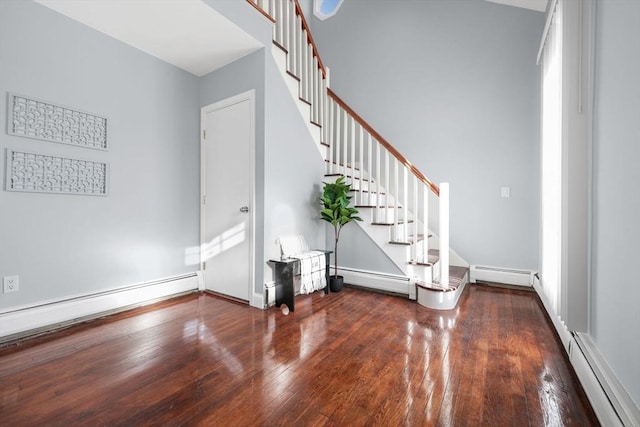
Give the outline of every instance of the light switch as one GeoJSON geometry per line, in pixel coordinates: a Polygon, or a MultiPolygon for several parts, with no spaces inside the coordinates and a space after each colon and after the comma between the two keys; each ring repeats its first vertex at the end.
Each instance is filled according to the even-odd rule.
{"type": "Polygon", "coordinates": [[[510,187],[506,186],[507,187],[501,187],[501,197],[504,198],[510,198],[510,187]]]}

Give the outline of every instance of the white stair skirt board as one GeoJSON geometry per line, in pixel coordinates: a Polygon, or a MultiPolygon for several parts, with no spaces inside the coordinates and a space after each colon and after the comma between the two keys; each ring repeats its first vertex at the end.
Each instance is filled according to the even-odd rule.
{"type": "Polygon", "coordinates": [[[440,290],[427,288],[416,284],[417,290],[417,302],[421,305],[430,309],[445,310],[449,310],[455,308],[466,286],[466,279],[457,289],[448,291],[442,291],[440,290]]]}
{"type": "MultiPolygon", "coordinates": [[[[338,275],[344,276],[344,283],[377,290],[399,294],[406,295],[412,300],[416,300],[415,291],[415,280],[406,276],[356,269],[344,267],[338,267],[338,275]]],[[[333,264],[330,269],[331,275],[335,273],[333,264]]]]}
{"type": "Polygon", "coordinates": [[[321,128],[311,123],[311,106],[300,99],[299,94],[299,81],[287,73],[286,60],[287,54],[272,43],[272,56],[274,57],[277,67],[281,74],[302,118],[323,159],[327,158],[326,147],[321,144],[321,128]]]}
{"type": "Polygon", "coordinates": [[[531,287],[533,284],[533,277],[535,272],[528,270],[522,270],[489,266],[473,265],[470,268],[470,281],[475,284],[477,280],[513,285],[531,287]]]}
{"type": "Polygon", "coordinates": [[[16,337],[44,331],[69,324],[76,323],[99,317],[108,313],[153,303],[166,297],[199,290],[198,278],[196,273],[173,277],[155,281],[137,284],[117,289],[90,294],[72,296],[64,299],[45,301],[34,305],[14,307],[0,313],[0,341],[7,341],[16,337]]]}

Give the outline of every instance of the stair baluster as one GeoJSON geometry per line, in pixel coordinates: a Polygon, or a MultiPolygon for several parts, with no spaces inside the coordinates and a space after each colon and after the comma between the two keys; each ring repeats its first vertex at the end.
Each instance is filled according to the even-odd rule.
{"type": "MultiPolygon", "coordinates": [[[[367,171],[371,172],[373,171],[372,166],[372,139],[371,135],[367,133],[367,171]]],[[[367,204],[371,206],[374,202],[372,198],[374,195],[372,181],[369,175],[368,182],[368,196],[367,200],[368,200],[367,204]]]]}
{"type": "Polygon", "coordinates": [[[329,172],[330,174],[334,173],[334,167],[335,163],[333,162],[334,152],[335,145],[338,143],[334,137],[333,138],[333,133],[335,125],[335,121],[333,118],[335,110],[335,102],[329,99],[329,109],[328,122],[329,122],[327,127],[329,131],[329,136],[327,141],[329,144],[329,172]]]}
{"type": "Polygon", "coordinates": [[[348,141],[349,132],[348,121],[348,116],[346,110],[342,109],[343,125],[343,170],[342,174],[346,177],[348,177],[347,162],[348,164],[348,148],[349,150],[348,141]]]}
{"type": "Polygon", "coordinates": [[[376,172],[372,179],[376,182],[376,190],[378,195],[375,206],[375,221],[380,223],[381,211],[381,206],[383,202],[383,199],[381,191],[381,184],[382,180],[381,175],[381,149],[380,144],[376,141],[375,145],[376,147],[376,172]]]}
{"type": "MultiPolygon", "coordinates": [[[[411,260],[415,262],[418,260],[417,253],[418,255],[418,239],[417,239],[419,230],[418,227],[419,209],[418,198],[419,200],[418,183],[417,178],[414,174],[412,181],[412,191],[413,217],[414,215],[413,223],[413,227],[414,243],[411,248],[411,260]]],[[[427,233],[424,233],[424,237],[422,243],[426,243],[427,239],[427,233]]]]}
{"type": "MultiPolygon", "coordinates": [[[[422,247],[422,263],[428,263],[428,244],[429,228],[428,230],[429,222],[429,199],[430,195],[429,188],[425,185],[423,185],[423,216],[422,220],[423,226],[424,239],[422,247]]],[[[415,261],[418,261],[417,257],[415,261]]]]}
{"type": "Polygon", "coordinates": [[[393,190],[394,198],[393,221],[394,225],[393,230],[393,241],[397,242],[401,241],[400,230],[400,223],[399,212],[400,208],[399,201],[400,190],[399,175],[399,164],[398,160],[394,158],[393,161],[393,165],[394,173],[393,171],[394,192],[393,190]]]}

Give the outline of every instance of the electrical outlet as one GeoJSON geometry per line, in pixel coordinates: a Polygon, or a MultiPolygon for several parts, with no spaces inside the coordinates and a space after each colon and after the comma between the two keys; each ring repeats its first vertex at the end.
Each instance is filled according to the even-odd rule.
{"type": "Polygon", "coordinates": [[[9,276],[3,277],[3,292],[6,293],[13,292],[17,292],[19,289],[19,278],[18,274],[13,276],[9,276]]]}

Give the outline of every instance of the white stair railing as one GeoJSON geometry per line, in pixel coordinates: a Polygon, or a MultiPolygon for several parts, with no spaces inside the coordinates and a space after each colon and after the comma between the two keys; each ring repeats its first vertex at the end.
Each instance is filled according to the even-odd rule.
{"type": "Polygon", "coordinates": [[[428,179],[333,92],[328,87],[328,72],[321,60],[298,0],[246,0],[274,22],[273,41],[287,53],[287,72],[299,80],[299,97],[311,106],[310,121],[321,127],[321,141],[327,145],[327,173],[332,174],[341,174],[350,179],[357,191],[357,200],[360,205],[373,207],[373,222],[392,225],[392,238],[394,242],[411,243],[410,262],[427,264],[429,249],[429,221],[433,219],[430,214],[431,204],[429,199],[433,193],[438,204],[439,231],[440,285],[449,286],[449,184],[441,184],[440,188],[428,179]],[[424,237],[419,245],[419,235],[424,237]]]}

